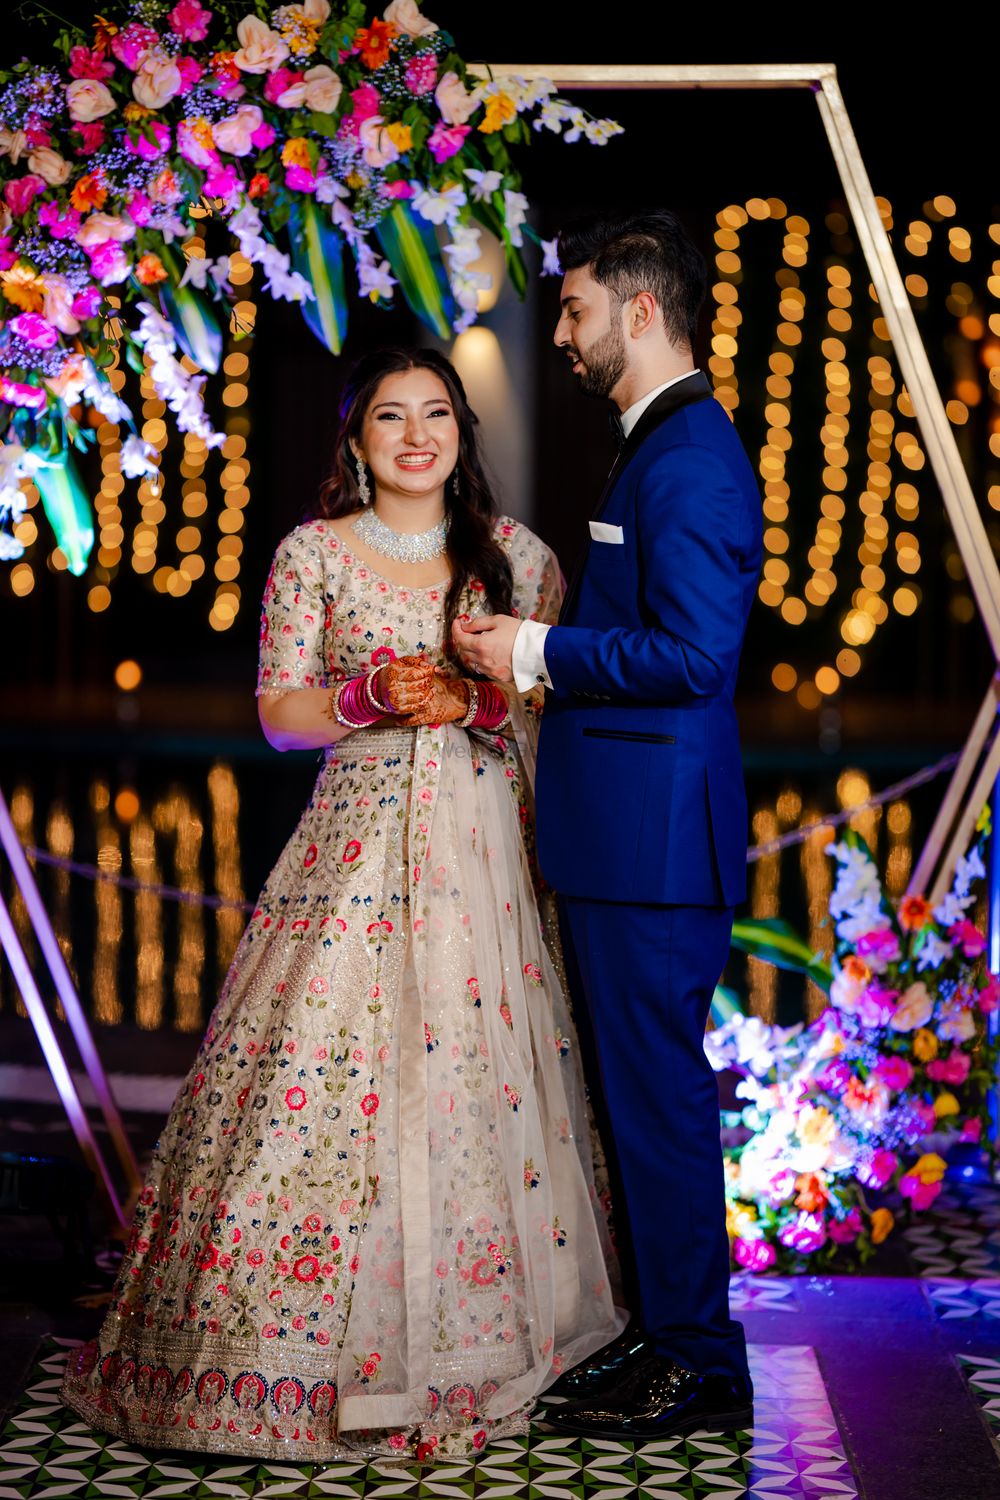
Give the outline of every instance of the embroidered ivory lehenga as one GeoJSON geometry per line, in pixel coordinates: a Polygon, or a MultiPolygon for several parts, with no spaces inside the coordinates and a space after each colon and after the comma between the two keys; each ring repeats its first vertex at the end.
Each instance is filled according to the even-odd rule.
{"type": "MultiPolygon", "coordinates": [[[[572,1022],[567,1013],[551,922],[542,923],[531,863],[532,718],[516,700],[512,733],[503,741],[450,726],[356,730],[327,752],[309,804],[261,894],[196,1058],[156,1147],[100,1338],[82,1349],[65,1377],[64,1399],[91,1424],[138,1444],[299,1459],[473,1451],[490,1438],[524,1430],[534,1399],[561,1368],[590,1354],[618,1332],[606,1225],[594,1184],[590,1134],[572,1022]]],[[[265,594],[258,691],[284,691],[358,673],[384,657],[424,652],[442,662],[444,587],[402,588],[361,563],[326,522],[301,525],[279,547],[265,594]]],[[[552,554],[525,526],[502,518],[495,529],[513,564],[517,613],[555,619],[560,582],[552,554]]]]}

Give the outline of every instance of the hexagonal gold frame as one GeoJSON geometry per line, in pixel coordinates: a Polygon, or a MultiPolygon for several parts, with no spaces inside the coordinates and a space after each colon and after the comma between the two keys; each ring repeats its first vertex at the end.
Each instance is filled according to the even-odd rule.
{"type": "MultiPolygon", "coordinates": [[[[875,291],[892,340],[932,470],[937,480],[995,662],[1000,664],[1000,574],[941,398],[875,198],[832,64],[638,65],[497,64],[477,71],[484,75],[550,79],[559,90],[704,89],[808,89],[813,90],[875,291]]],[[[1000,675],[995,671],[914,870],[909,890],[927,892],[935,904],[948,888],[958,857],[966,850],[980,812],[1000,772],[1000,736],[997,732],[1000,701],[1000,675]]]]}

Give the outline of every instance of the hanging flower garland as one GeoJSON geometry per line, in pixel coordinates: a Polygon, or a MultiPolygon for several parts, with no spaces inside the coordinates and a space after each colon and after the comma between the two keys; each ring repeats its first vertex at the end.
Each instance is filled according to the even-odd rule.
{"type": "MultiPolygon", "coordinates": [[[[446,34],[410,0],[393,0],[379,18],[361,1],[306,0],[231,18],[194,0],[138,0],[116,19],[97,15],[89,32],[65,28],[54,42],[59,66],[22,62],[0,76],[0,438],[0,560],[23,551],[8,529],[23,514],[22,480],[33,478],[73,573],[83,572],[92,540],[89,502],[69,458],[69,444],[83,450],[92,436],[82,408],[136,431],[131,412],[106,379],[118,343],[138,369],[145,353],[151,380],[183,431],[195,432],[211,447],[222,443],[201,405],[204,374],[191,374],[181,356],[209,375],[218,369],[223,339],[213,302],[229,312],[228,262],[233,243],[258,270],[271,297],[300,303],[310,327],[334,354],[341,350],[348,320],[347,264],[353,263],[357,294],[388,306],[396,288],[441,338],[470,326],[489,278],[476,269],[483,227],[502,241],[510,280],[523,293],[527,204],[510,152],[541,130],[602,145],[622,128],[559,99],[549,81],[473,77],[446,34]],[[207,219],[217,219],[230,237],[219,255],[203,253],[207,219]],[[123,312],[134,301],[142,320],[135,328],[123,312]]],[[[123,450],[123,472],[156,479],[155,453],[134,434],[123,450]]],[[[558,270],[553,245],[545,243],[543,273],[558,270]]]]}
{"type": "Polygon", "coordinates": [[[1000,1006],[1000,979],[982,968],[986,939],[967,915],[975,900],[974,884],[985,875],[981,852],[989,829],[985,814],[975,847],[959,862],[951,892],[933,909],[925,898],[911,894],[895,905],[886,897],[870,849],[853,831],[830,848],[839,870],[830,905],[837,940],[832,968],[781,920],[737,922],[733,941],[746,952],[808,974],[829,993],[831,1005],[810,1025],[785,1029],[736,1013],[706,1037],[706,1049],[716,1070],[731,1069],[742,1075],[736,1093],[746,1102],[739,1118],[746,1141],[726,1152],[726,1189],[732,1253],[738,1267],[751,1271],[812,1268],[852,1254],[863,1259],[891,1232],[895,1218],[879,1196],[893,1188],[916,1210],[927,1209],[939,1194],[947,1164],[936,1151],[923,1149],[929,1136],[947,1132],[973,1147],[981,1140],[1000,1052],[987,1020],[1000,1006]]]}

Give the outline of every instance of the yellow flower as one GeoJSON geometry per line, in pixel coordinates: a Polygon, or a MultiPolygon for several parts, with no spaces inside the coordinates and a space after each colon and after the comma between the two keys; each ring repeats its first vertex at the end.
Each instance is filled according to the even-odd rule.
{"type": "Polygon", "coordinates": [[[938,1055],[939,1045],[937,1037],[928,1029],[922,1027],[913,1034],[913,1053],[920,1062],[927,1062],[932,1060],[938,1055]]]}
{"type": "Polygon", "coordinates": [[[131,101],[124,107],[123,114],[124,119],[130,123],[141,121],[152,116],[153,112],[151,109],[135,101],[131,101]]]}
{"type": "Polygon", "coordinates": [[[505,124],[515,117],[517,109],[514,99],[507,93],[501,91],[490,96],[486,103],[485,117],[478,127],[481,133],[493,133],[502,129],[505,124]]]}
{"type": "Polygon", "coordinates": [[[877,1245],[883,1242],[893,1230],[894,1220],[892,1213],[887,1209],[881,1207],[874,1210],[871,1217],[870,1232],[873,1243],[877,1245]]]}
{"type": "Polygon", "coordinates": [[[346,185],[352,189],[356,190],[363,185],[364,179],[358,172],[352,171],[345,179],[346,185]]]}
{"type": "Polygon", "coordinates": [[[412,132],[410,127],[402,122],[393,122],[386,126],[386,132],[401,155],[412,148],[412,132]]]}
{"type": "Polygon", "coordinates": [[[26,268],[15,265],[0,275],[4,295],[8,301],[28,312],[36,312],[42,309],[44,298],[43,282],[34,272],[26,268]]]}
{"type": "Polygon", "coordinates": [[[811,1146],[829,1145],[836,1133],[836,1121],[830,1112],[823,1106],[816,1107],[806,1106],[801,1112],[798,1122],[798,1133],[804,1145],[811,1146]]]}
{"type": "Polygon", "coordinates": [[[907,1176],[915,1177],[923,1183],[936,1183],[944,1177],[947,1168],[944,1160],[937,1153],[924,1153],[908,1171],[907,1176]]]}
{"type": "Polygon", "coordinates": [[[939,1119],[960,1113],[960,1105],[954,1094],[948,1091],[938,1094],[933,1106],[936,1117],[939,1119]]]}
{"type": "Polygon", "coordinates": [[[730,1238],[745,1237],[750,1230],[757,1216],[755,1206],[740,1202],[727,1205],[727,1232],[730,1238]]]}
{"type": "Polygon", "coordinates": [[[213,149],[214,143],[212,125],[206,116],[188,117],[184,122],[197,144],[209,150],[213,149]]]}
{"type": "Polygon", "coordinates": [[[301,137],[293,137],[288,140],[282,149],[281,159],[284,166],[299,166],[307,169],[311,167],[311,160],[308,141],[301,137]]]}

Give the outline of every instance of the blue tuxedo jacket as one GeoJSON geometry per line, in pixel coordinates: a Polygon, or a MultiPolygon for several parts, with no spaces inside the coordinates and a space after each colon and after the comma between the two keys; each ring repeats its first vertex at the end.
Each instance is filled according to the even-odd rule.
{"type": "Polygon", "coordinates": [[[746,894],[747,809],[733,696],[741,647],[759,573],[762,545],[761,503],[756,478],[733,426],[702,375],[696,374],[670,387],[642,414],[612,471],[594,518],[622,529],[621,543],[593,539],[544,648],[549,679],[538,750],[536,788],[538,857],[545,880],[563,895],[635,903],[734,905],[746,894]]]}

